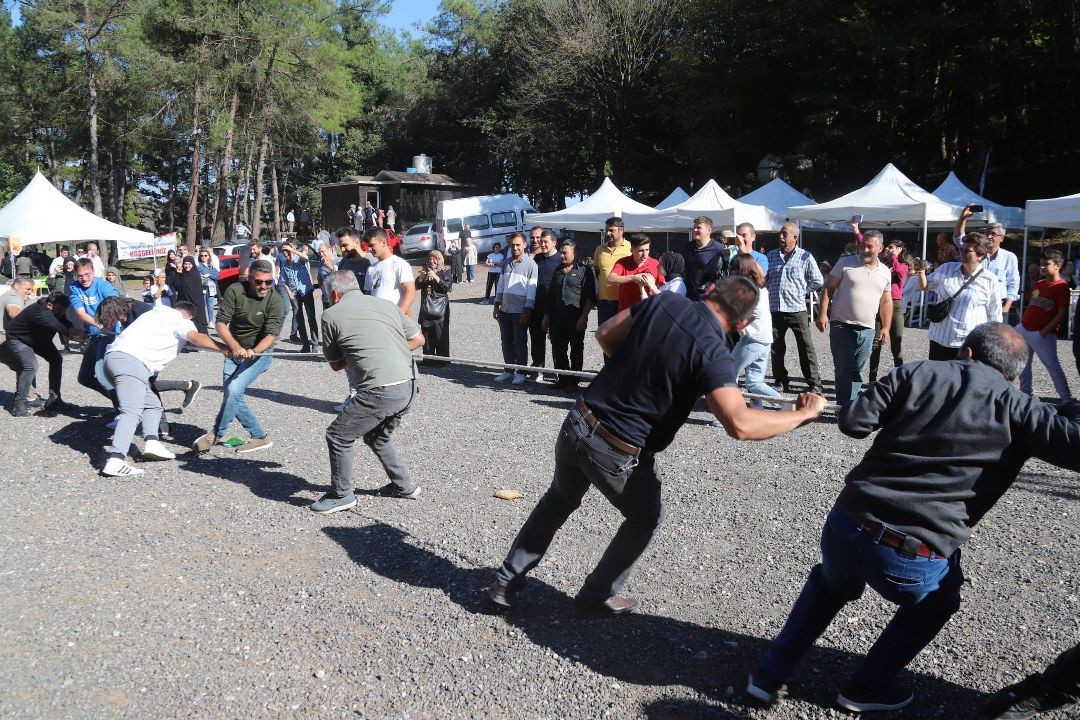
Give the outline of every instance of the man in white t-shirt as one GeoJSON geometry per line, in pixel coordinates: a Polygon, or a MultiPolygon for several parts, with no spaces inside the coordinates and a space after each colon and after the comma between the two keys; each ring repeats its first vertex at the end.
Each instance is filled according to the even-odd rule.
{"type": "Polygon", "coordinates": [[[106,269],[102,260],[99,255],[99,245],[95,242],[89,242],[87,245],[87,252],[86,256],[90,259],[93,265],[95,277],[104,279],[106,269]]]}
{"type": "Polygon", "coordinates": [[[411,308],[416,292],[413,272],[411,266],[402,258],[393,254],[385,231],[379,228],[373,228],[364,233],[363,241],[369,245],[376,261],[367,271],[365,287],[367,293],[375,297],[389,300],[397,305],[405,315],[411,316],[411,308]]]}
{"type": "Polygon", "coordinates": [[[58,256],[51,261],[49,268],[48,273],[51,278],[57,278],[63,269],[63,266],[70,254],[70,250],[65,246],[59,247],[58,256]]]}
{"type": "Polygon", "coordinates": [[[141,421],[145,441],[142,457],[148,459],[168,460],[176,457],[158,441],[158,429],[163,409],[160,400],[150,387],[150,379],[175,358],[186,343],[227,354],[228,347],[197,331],[193,322],[194,305],[180,300],[174,309],[160,305],[143,314],[122,331],[106,350],[104,361],[105,376],[114,385],[119,411],[107,462],[101,471],[103,475],[127,477],[139,475],[145,471],[133,467],[125,461],[137,425],[141,421]]]}

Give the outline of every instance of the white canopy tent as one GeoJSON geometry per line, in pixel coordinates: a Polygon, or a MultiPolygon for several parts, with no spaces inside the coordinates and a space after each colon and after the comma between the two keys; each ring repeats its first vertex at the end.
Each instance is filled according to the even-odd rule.
{"type": "MultiPolygon", "coordinates": [[[[814,204],[814,200],[797,190],[788,183],[780,178],[774,178],[764,185],[742,196],[739,201],[745,203],[764,206],[784,218],[788,217],[787,211],[788,207],[814,204]]],[[[821,230],[844,231],[849,229],[842,224],[831,224],[814,221],[807,221],[798,223],[803,227],[821,230]]]]}
{"type": "Polygon", "coordinates": [[[899,225],[922,226],[922,257],[926,257],[928,225],[954,224],[959,217],[962,207],[945,202],[920,187],[889,163],[864,187],[825,203],[788,207],[788,217],[794,220],[814,220],[830,223],[850,221],[853,215],[860,214],[864,216],[862,227],[881,227],[899,225]]]}
{"type": "Polygon", "coordinates": [[[623,216],[627,227],[649,230],[690,230],[693,226],[694,218],[704,215],[712,219],[716,227],[733,227],[744,222],[750,222],[758,231],[777,231],[783,223],[783,216],[760,205],[752,205],[736,200],[726,193],[715,181],[710,179],[705,185],[686,201],[665,209],[651,210],[641,213],[628,213],[623,216]]]}
{"type": "MultiPolygon", "coordinates": [[[[1026,202],[1023,253],[1021,268],[1021,281],[1022,287],[1026,282],[1026,277],[1029,235],[1029,227],[1044,228],[1056,228],[1071,230],[1080,229],[1080,193],[1056,198],[1029,200],[1026,202]]],[[[1071,256],[1071,232],[1067,253],[1071,256]]],[[[1021,293],[1021,308],[1024,299],[1021,293]]]]}
{"type": "Polygon", "coordinates": [[[954,172],[950,171],[944,181],[931,193],[945,202],[962,207],[972,203],[984,206],[984,215],[987,222],[999,222],[1007,228],[1019,229],[1025,225],[1025,212],[1021,208],[1001,205],[993,202],[981,196],[961,182],[954,172]]]}
{"type": "Polygon", "coordinates": [[[10,202],[0,210],[0,237],[15,238],[24,246],[46,243],[73,243],[91,241],[112,241],[152,242],[153,234],[110,222],[81,207],[69,199],[38,171],[28,185],[10,202]]]}
{"type": "Polygon", "coordinates": [[[689,199],[690,196],[680,187],[676,187],[669,195],[656,206],[658,210],[670,208],[689,199]]]}
{"type": "Polygon", "coordinates": [[[581,202],[563,210],[547,213],[525,213],[525,224],[534,224],[546,227],[585,231],[602,231],[606,220],[612,216],[625,217],[629,213],[646,213],[654,211],[650,207],[633,200],[620,191],[609,178],[605,178],[601,186],[592,194],[581,202]]]}

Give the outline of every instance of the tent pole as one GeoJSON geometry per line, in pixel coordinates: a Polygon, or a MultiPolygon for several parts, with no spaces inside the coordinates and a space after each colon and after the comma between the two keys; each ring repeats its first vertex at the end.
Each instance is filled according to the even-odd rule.
{"type": "MultiPolygon", "coordinates": [[[[925,264],[927,259],[928,235],[928,220],[925,205],[924,208],[924,215],[922,239],[922,259],[925,264]]],[[[922,327],[925,320],[926,298],[926,291],[920,291],[920,305],[919,326],[922,327]]]]}
{"type": "Polygon", "coordinates": [[[1028,249],[1029,233],[1028,227],[1025,223],[1022,255],[1021,274],[1021,283],[1019,305],[1020,303],[1020,315],[1023,316],[1026,285],[1026,278],[1028,249]]]}

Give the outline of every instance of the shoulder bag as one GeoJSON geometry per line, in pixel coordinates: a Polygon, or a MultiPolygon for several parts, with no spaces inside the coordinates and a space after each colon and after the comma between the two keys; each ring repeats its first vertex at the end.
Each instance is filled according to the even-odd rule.
{"type": "Polygon", "coordinates": [[[956,292],[946,299],[942,301],[928,305],[926,312],[928,318],[931,322],[938,323],[943,322],[948,316],[954,299],[970,285],[984,271],[985,267],[980,267],[980,269],[969,277],[956,292]]]}

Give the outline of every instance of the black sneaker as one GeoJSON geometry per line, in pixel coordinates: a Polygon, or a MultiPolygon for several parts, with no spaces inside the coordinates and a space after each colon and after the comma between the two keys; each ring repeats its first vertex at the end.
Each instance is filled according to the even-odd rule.
{"type": "Polygon", "coordinates": [[[199,381],[190,381],[190,387],[185,392],[184,399],[181,406],[183,408],[187,408],[193,401],[203,386],[199,381]]]}
{"type": "Polygon", "coordinates": [[[746,687],[746,693],[759,703],[771,704],[777,700],[780,694],[786,690],[786,686],[759,666],[749,674],[746,687]]]}
{"type": "Polygon", "coordinates": [[[377,490],[375,494],[380,497],[387,497],[403,499],[416,499],[419,495],[422,489],[418,485],[411,491],[407,493],[402,491],[394,483],[390,483],[377,490]]]}
{"type": "Polygon", "coordinates": [[[348,510],[355,506],[357,502],[355,495],[351,493],[349,496],[342,498],[335,497],[329,494],[324,495],[321,499],[311,504],[309,507],[311,511],[322,514],[328,514],[336,512],[348,510]]]}
{"type": "Polygon", "coordinates": [[[43,411],[63,412],[67,412],[73,409],[72,405],[62,400],[60,396],[50,392],[48,399],[43,406],[43,411]]]}
{"type": "Polygon", "coordinates": [[[30,415],[26,401],[17,401],[13,403],[10,411],[13,417],[26,417],[30,415]]]}
{"type": "Polygon", "coordinates": [[[27,406],[28,408],[35,409],[43,407],[45,404],[45,400],[41,396],[37,396],[32,400],[28,401],[27,406]]]}
{"type": "Polygon", "coordinates": [[[905,707],[913,701],[913,694],[908,690],[897,685],[892,685],[878,689],[871,689],[859,682],[853,680],[848,682],[838,695],[836,701],[838,705],[852,712],[883,711],[897,710],[905,707]]]}
{"type": "Polygon", "coordinates": [[[1006,687],[989,696],[984,702],[981,712],[982,717],[998,720],[1024,720],[1040,713],[1058,709],[1070,702],[1064,695],[1047,693],[1042,684],[1040,675],[1034,674],[1019,682],[1006,687]]]}
{"type": "Polygon", "coordinates": [[[485,594],[491,604],[499,610],[508,610],[513,608],[515,604],[514,591],[509,585],[497,580],[484,589],[485,594]]]}

